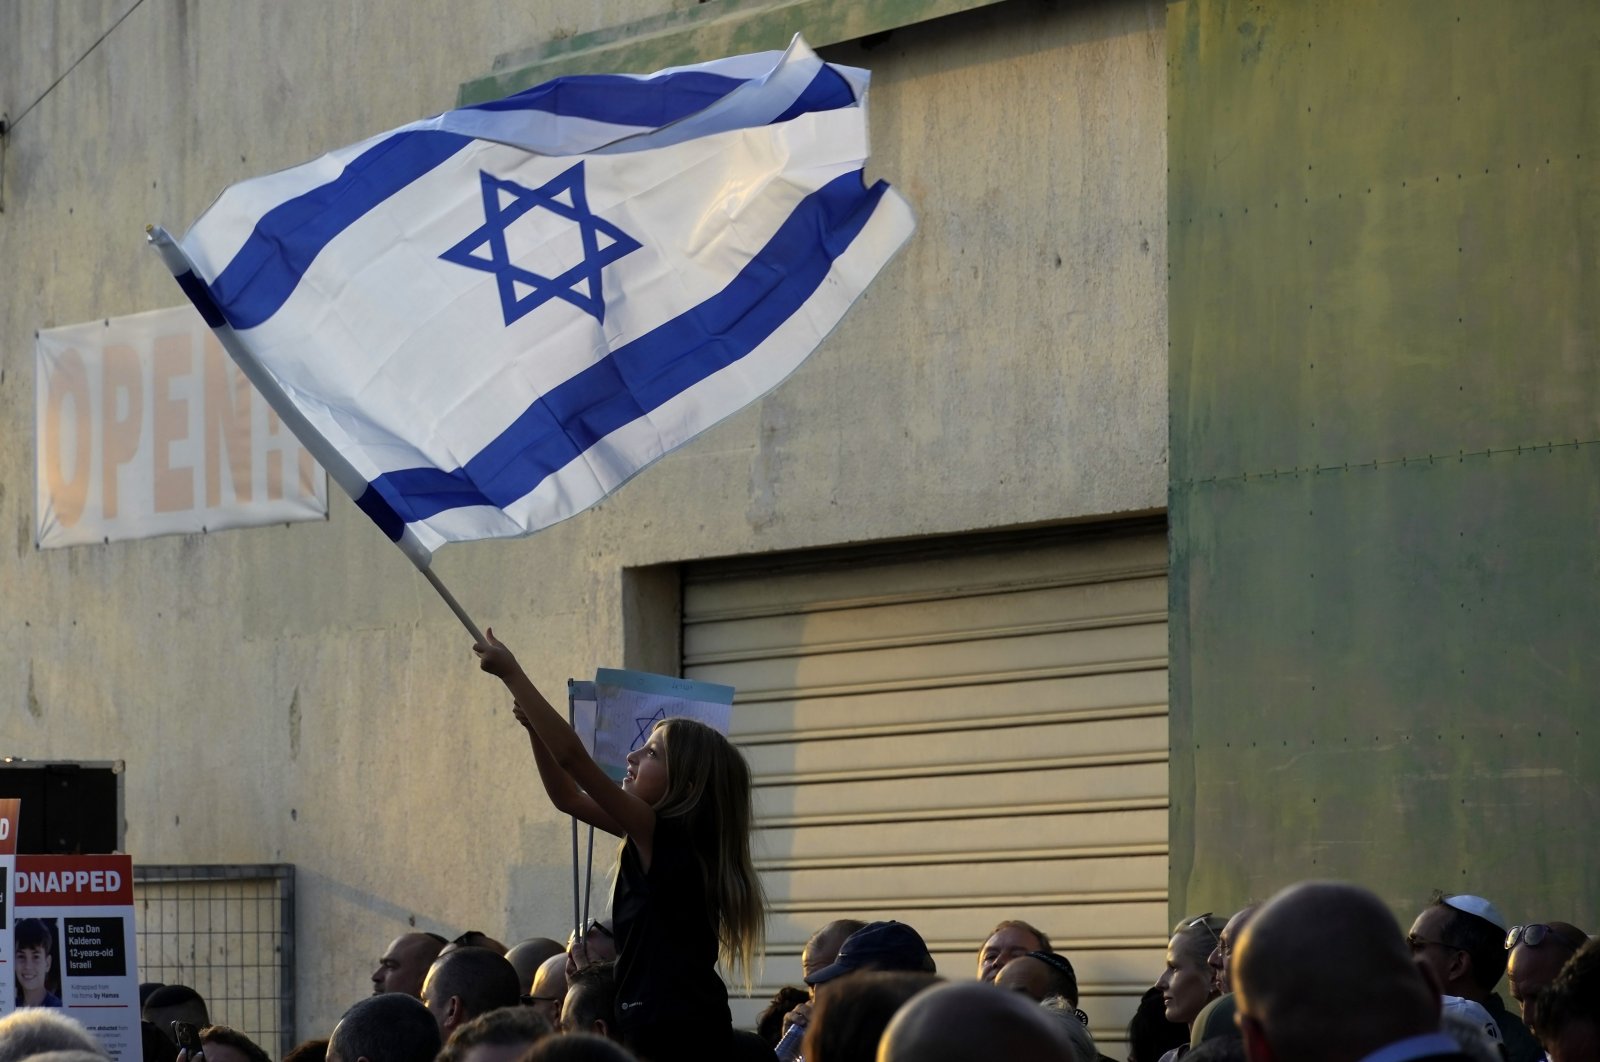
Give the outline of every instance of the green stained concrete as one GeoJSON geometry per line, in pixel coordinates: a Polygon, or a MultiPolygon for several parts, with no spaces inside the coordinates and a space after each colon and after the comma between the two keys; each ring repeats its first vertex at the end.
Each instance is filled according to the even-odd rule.
{"type": "Polygon", "coordinates": [[[1282,4],[1197,0],[1168,5],[1172,621],[1172,905],[1175,912],[1228,907],[1305,876],[1346,877],[1369,883],[1404,912],[1419,908],[1431,887],[1490,894],[1514,920],[1563,917],[1591,927],[1600,919],[1600,859],[1569,846],[1572,825],[1600,815],[1600,746],[1593,737],[1600,684],[1600,233],[1600,7],[1578,0],[1519,6],[1488,0],[1282,4]]]}
{"type": "Polygon", "coordinates": [[[625,25],[579,34],[499,57],[492,73],[461,86],[458,103],[467,105],[496,99],[555,77],[574,74],[616,72],[641,73],[723,57],[786,47],[796,32],[802,34],[813,48],[856,39],[999,2],[996,0],[721,0],[697,5],[625,25]]]}

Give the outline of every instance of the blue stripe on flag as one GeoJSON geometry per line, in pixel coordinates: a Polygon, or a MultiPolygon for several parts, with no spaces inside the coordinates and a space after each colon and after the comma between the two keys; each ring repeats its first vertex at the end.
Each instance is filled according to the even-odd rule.
{"type": "Polygon", "coordinates": [[[358,507],[369,516],[382,532],[392,541],[399,542],[403,536],[406,522],[370,484],[355,501],[358,507]]]}
{"type": "Polygon", "coordinates": [[[722,98],[747,81],[702,71],[685,71],[648,79],[631,78],[615,75],[586,75],[558,78],[499,100],[467,107],[463,110],[498,111],[536,110],[564,116],[629,126],[658,127],[696,113],[722,98]]]}
{"type": "Polygon", "coordinates": [[[386,138],[350,162],[337,179],[276,206],[262,216],[244,245],[210,286],[212,298],[237,331],[261,324],[282,306],[321,250],[344,230],[390,196],[433,169],[473,141],[464,135],[415,129],[386,138]]]}
{"type": "MultiPolygon", "coordinates": [[[[461,150],[472,138],[433,130],[411,130],[388,137],[352,160],[335,180],[278,205],[262,216],[247,240],[210,286],[211,299],[237,331],[259,326],[280,309],[325,246],[372,209],[461,150]]],[[[603,74],[561,78],[499,101],[478,105],[467,110],[540,110],[559,115],[646,127],[666,125],[704,109],[747,81],[697,70],[645,80],[603,74]]],[[[807,113],[851,106],[856,99],[844,78],[824,64],[803,93],[773,124],[807,113]]]]}
{"type": "Polygon", "coordinates": [[[191,270],[187,270],[182,274],[175,277],[181,289],[201,315],[208,327],[216,328],[225,324],[226,320],[213,300],[204,282],[191,270]]]}
{"type": "Polygon", "coordinates": [[[372,481],[366,494],[379,494],[387,505],[361,506],[372,515],[375,509],[408,522],[421,520],[449,509],[472,506],[508,507],[598,441],[750,353],[798,310],[817,288],[872,215],[888,185],[863,186],[861,170],[838,177],[803,200],[768,243],[722,291],[651,332],[623,346],[544,395],[463,467],[449,472],[436,468],[414,468],[387,473],[372,481]]]}
{"type": "Polygon", "coordinates": [[[790,120],[802,114],[836,109],[850,106],[855,103],[855,95],[848,82],[831,65],[824,63],[802,94],[793,104],[769,124],[776,124],[790,120]]]}

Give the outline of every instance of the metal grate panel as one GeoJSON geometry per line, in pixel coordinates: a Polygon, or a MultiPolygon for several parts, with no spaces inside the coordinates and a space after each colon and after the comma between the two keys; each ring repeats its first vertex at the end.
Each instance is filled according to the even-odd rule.
{"type": "Polygon", "coordinates": [[[134,896],[137,920],[141,980],[191,986],[205,999],[212,1022],[233,1027],[279,1058],[294,1046],[294,866],[283,864],[134,867],[134,896]]]}

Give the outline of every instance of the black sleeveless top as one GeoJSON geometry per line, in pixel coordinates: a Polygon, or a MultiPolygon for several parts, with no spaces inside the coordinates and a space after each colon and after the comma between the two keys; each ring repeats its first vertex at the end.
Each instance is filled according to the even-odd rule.
{"type": "Polygon", "coordinates": [[[611,903],[619,954],[617,961],[617,1017],[623,1041],[650,1062],[667,1062],[678,1057],[704,1059],[725,1057],[731,1037],[731,1018],[726,987],[716,970],[718,947],[716,921],[691,837],[683,820],[658,816],[653,832],[651,868],[646,873],[633,839],[626,840],[611,903]]]}

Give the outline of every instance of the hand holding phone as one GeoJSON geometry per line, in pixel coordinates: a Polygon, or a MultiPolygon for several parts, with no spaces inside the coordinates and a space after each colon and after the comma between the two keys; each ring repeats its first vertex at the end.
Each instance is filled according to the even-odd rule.
{"type": "Polygon", "coordinates": [[[174,1040],[180,1052],[180,1057],[188,1062],[198,1062],[204,1058],[199,1035],[200,1029],[195,1023],[182,1021],[172,1021],[171,1026],[174,1040]]]}

